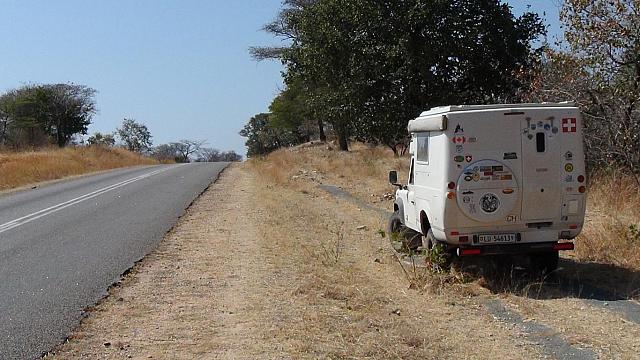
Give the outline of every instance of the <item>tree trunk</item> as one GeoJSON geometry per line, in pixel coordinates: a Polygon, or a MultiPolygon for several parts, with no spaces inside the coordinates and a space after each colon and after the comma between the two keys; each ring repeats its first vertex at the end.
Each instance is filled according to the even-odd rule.
{"type": "Polygon", "coordinates": [[[320,141],[322,142],[326,142],[327,139],[324,131],[324,127],[322,119],[318,119],[319,137],[320,141]]]}
{"type": "Polygon", "coordinates": [[[397,158],[399,157],[399,154],[397,149],[397,145],[393,145],[388,143],[385,143],[386,146],[390,148],[393,152],[394,153],[394,157],[397,158]]]}
{"type": "Polygon", "coordinates": [[[348,146],[348,140],[346,132],[346,129],[342,126],[341,125],[338,129],[337,133],[339,145],[341,151],[349,151],[348,146]]]}

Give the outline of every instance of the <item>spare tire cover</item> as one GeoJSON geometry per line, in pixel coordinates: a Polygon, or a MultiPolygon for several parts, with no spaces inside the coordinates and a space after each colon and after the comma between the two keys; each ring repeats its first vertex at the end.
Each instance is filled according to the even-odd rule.
{"type": "Polygon", "coordinates": [[[519,191],[515,175],[509,167],[498,161],[492,160],[481,160],[467,166],[462,172],[457,182],[457,203],[464,214],[474,220],[482,222],[494,222],[505,218],[511,214],[518,201],[519,191]]]}

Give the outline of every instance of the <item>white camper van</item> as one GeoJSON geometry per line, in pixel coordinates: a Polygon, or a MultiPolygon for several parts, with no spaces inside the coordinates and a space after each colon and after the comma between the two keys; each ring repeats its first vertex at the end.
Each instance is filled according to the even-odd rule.
{"type": "Polygon", "coordinates": [[[473,106],[450,106],[433,108],[409,122],[411,165],[407,185],[397,184],[397,172],[391,171],[389,181],[398,187],[394,207],[394,213],[389,222],[389,231],[410,230],[415,236],[408,246],[413,249],[420,247],[430,249],[437,244],[442,244],[453,254],[460,256],[508,254],[530,254],[550,272],[558,266],[558,250],[572,250],[574,246],[569,240],[577,237],[583,226],[586,201],[586,181],[580,111],[571,103],[554,104],[483,105],[473,106]]]}

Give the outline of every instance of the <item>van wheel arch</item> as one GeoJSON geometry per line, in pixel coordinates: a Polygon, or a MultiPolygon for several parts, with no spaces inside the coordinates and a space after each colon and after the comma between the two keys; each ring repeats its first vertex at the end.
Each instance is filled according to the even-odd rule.
{"type": "Polygon", "coordinates": [[[420,221],[421,231],[424,236],[426,236],[428,232],[431,228],[430,222],[426,213],[423,209],[420,213],[420,221]]]}
{"type": "Polygon", "coordinates": [[[394,203],[394,212],[398,212],[403,224],[404,224],[405,220],[404,213],[404,205],[401,199],[396,199],[396,201],[394,203]]]}

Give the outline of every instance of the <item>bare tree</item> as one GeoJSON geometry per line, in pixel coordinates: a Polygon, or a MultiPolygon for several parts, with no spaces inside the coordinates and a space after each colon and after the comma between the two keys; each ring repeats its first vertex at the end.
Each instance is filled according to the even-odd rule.
{"type": "Polygon", "coordinates": [[[170,144],[175,150],[177,154],[176,160],[180,162],[191,162],[191,156],[197,153],[206,142],[205,140],[187,140],[185,139],[178,142],[174,142],[170,144]]]}

